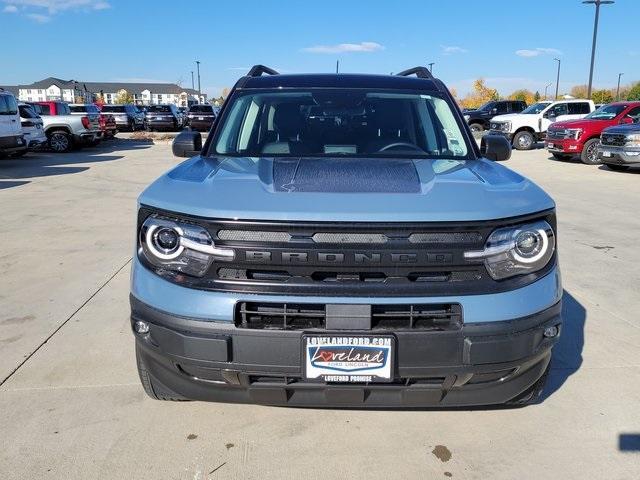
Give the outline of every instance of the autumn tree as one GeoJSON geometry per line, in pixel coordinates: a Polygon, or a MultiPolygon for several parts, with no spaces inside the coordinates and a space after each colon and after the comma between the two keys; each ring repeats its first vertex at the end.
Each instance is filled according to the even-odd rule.
{"type": "Polygon", "coordinates": [[[540,92],[538,91],[536,91],[534,95],[534,102],[539,102],[541,98],[540,92]]]}
{"type": "Polygon", "coordinates": [[[601,90],[597,90],[593,92],[591,98],[595,103],[600,104],[605,104],[609,103],[613,101],[613,96],[610,90],[602,89],[601,90]]]}
{"type": "Polygon", "coordinates": [[[473,92],[469,93],[465,98],[460,101],[461,106],[464,108],[477,108],[485,103],[493,100],[497,100],[500,98],[497,90],[486,86],[484,79],[478,79],[474,81],[473,88],[473,92]]]}
{"type": "Polygon", "coordinates": [[[627,100],[632,101],[640,101],[640,82],[638,82],[632,86],[627,95],[627,100]]]}
{"type": "Polygon", "coordinates": [[[527,89],[520,89],[515,91],[508,97],[511,100],[525,101],[527,104],[531,104],[535,102],[535,94],[527,89]]]}
{"type": "Polygon", "coordinates": [[[127,90],[123,89],[122,89],[117,92],[117,94],[115,100],[116,105],[117,104],[126,104],[133,103],[133,97],[127,90]]]}
{"type": "Polygon", "coordinates": [[[570,91],[570,95],[576,98],[586,99],[587,97],[588,89],[587,85],[578,85],[573,87],[572,87],[570,91]]]}

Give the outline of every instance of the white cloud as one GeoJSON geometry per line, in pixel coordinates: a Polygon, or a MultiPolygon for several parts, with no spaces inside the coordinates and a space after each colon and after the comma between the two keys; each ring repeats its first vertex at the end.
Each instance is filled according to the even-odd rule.
{"type": "Polygon", "coordinates": [[[26,17],[38,23],[46,23],[50,21],[51,17],[46,15],[34,13],[31,13],[26,15],[26,17]]]}
{"type": "Polygon", "coordinates": [[[304,48],[303,51],[311,53],[330,54],[360,52],[376,52],[384,49],[384,46],[375,42],[361,42],[359,43],[345,43],[334,45],[320,45],[304,48]]]}
{"type": "Polygon", "coordinates": [[[48,22],[52,16],[64,11],[85,11],[83,12],[104,10],[111,7],[110,3],[104,0],[0,0],[0,2],[7,4],[2,12],[11,13],[15,13],[22,9],[26,17],[37,22],[42,23],[48,22]]]}
{"type": "Polygon", "coordinates": [[[450,55],[458,53],[467,53],[468,51],[467,49],[457,46],[451,46],[441,45],[443,55],[450,55]]]}
{"type": "Polygon", "coordinates": [[[560,50],[553,48],[536,48],[534,49],[524,49],[518,50],[514,53],[521,57],[528,58],[533,57],[537,57],[543,55],[562,55],[562,52],[560,50]]]}

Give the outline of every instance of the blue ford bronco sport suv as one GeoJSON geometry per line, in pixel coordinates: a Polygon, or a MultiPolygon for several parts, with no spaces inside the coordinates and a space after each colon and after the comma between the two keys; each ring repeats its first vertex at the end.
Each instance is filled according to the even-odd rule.
{"type": "Polygon", "coordinates": [[[495,162],[510,158],[511,146],[503,136],[485,136],[479,148],[446,86],[421,66],[393,75],[281,75],[265,66],[256,66],[234,86],[203,147],[200,132],[184,131],[174,141],[173,154],[190,158],[155,181],[139,197],[136,253],[134,257],[130,301],[138,368],[144,390],[153,398],[167,400],[189,399],[303,406],[390,407],[457,406],[530,403],[540,396],[547,375],[552,349],[560,334],[562,289],[557,257],[555,205],[551,198],[531,181],[495,162]]]}

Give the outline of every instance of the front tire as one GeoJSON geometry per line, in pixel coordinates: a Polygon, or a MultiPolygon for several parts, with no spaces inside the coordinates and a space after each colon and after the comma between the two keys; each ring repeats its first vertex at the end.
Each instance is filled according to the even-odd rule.
{"type": "Polygon", "coordinates": [[[535,137],[531,132],[527,131],[520,131],[514,136],[513,141],[513,146],[518,150],[524,151],[525,150],[531,150],[535,142],[535,137]]]}
{"type": "Polygon", "coordinates": [[[484,128],[482,124],[476,123],[472,123],[470,126],[472,133],[480,133],[484,131],[484,128]]]}
{"type": "Polygon", "coordinates": [[[582,162],[588,165],[597,165],[603,162],[598,158],[597,148],[599,143],[599,139],[595,138],[587,141],[584,146],[580,156],[582,162]]]}
{"type": "Polygon", "coordinates": [[[137,368],[142,385],[145,392],[149,397],[155,400],[172,401],[185,401],[187,399],[180,395],[175,393],[155,379],[152,376],[147,369],[146,365],[143,360],[137,343],[135,348],[137,368]]]}
{"type": "Polygon", "coordinates": [[[58,153],[65,153],[71,150],[73,146],[72,144],[71,137],[69,134],[63,131],[53,131],[49,136],[49,147],[53,152],[58,153]]]}
{"type": "Polygon", "coordinates": [[[627,171],[630,168],[629,165],[611,164],[606,164],[607,167],[611,170],[621,172],[627,171]]]}

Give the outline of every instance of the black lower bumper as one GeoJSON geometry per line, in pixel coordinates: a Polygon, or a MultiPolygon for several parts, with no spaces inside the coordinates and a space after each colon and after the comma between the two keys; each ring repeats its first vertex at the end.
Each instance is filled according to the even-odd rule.
{"type": "MultiPolygon", "coordinates": [[[[561,303],[535,315],[511,321],[464,325],[460,331],[384,331],[395,336],[394,379],[392,383],[346,384],[304,380],[301,341],[304,331],[246,330],[228,324],[178,317],[154,309],[131,297],[132,323],[140,319],[150,325],[149,334],[135,334],[139,354],[153,380],[165,389],[187,399],[314,407],[331,406],[364,408],[371,407],[444,407],[505,404],[530,389],[545,373],[551,357],[551,348],[560,337],[547,338],[542,334],[547,326],[561,326],[561,303]]],[[[350,333],[379,335],[381,331],[356,331],[350,333]]]]}

